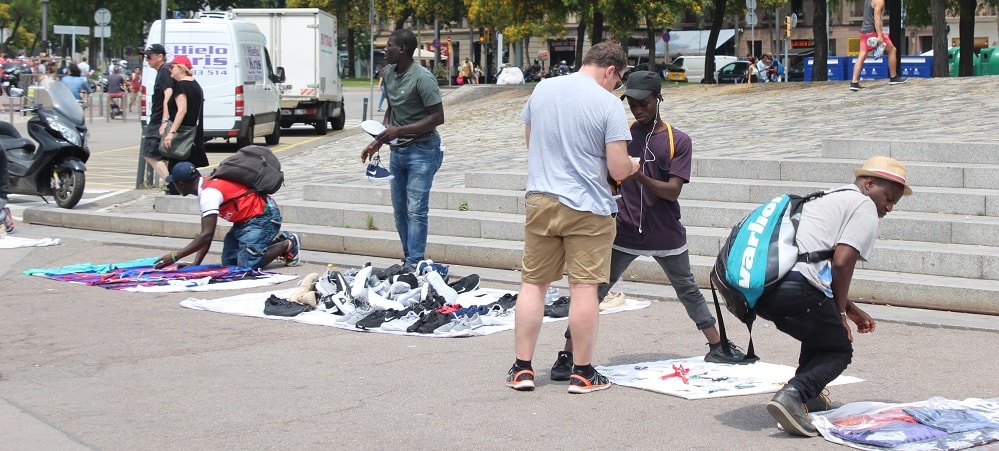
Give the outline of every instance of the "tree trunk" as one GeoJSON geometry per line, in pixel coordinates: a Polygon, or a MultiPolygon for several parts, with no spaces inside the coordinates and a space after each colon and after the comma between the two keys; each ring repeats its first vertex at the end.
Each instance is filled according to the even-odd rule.
{"type": "MultiPolygon", "coordinates": [[[[581,64],[583,57],[583,42],[585,42],[586,34],[586,24],[585,20],[580,20],[577,27],[575,50],[575,55],[574,66],[578,68],[581,64]]],[[[550,55],[552,59],[552,66],[554,66],[554,55],[550,55]]]]}
{"type": "Polygon", "coordinates": [[[715,84],[717,81],[714,74],[716,69],[715,66],[714,56],[720,31],[724,20],[726,0],[714,0],[714,8],[711,29],[710,31],[705,54],[704,71],[704,77],[701,83],[711,84],[715,84]]]}
{"type": "Polygon", "coordinates": [[[591,46],[602,42],[604,30],[603,23],[604,25],[604,17],[601,11],[595,11],[593,15],[593,27],[591,35],[591,46]]]}
{"type": "Polygon", "coordinates": [[[974,35],[975,10],[977,5],[976,0],[959,0],[959,6],[960,20],[959,25],[960,47],[960,57],[959,76],[964,77],[973,75],[974,35]]]}
{"type": "Polygon", "coordinates": [[[931,0],[931,9],[933,36],[932,40],[933,62],[932,77],[949,77],[949,60],[946,27],[946,7],[945,0],[931,0]]]}
{"type": "Polygon", "coordinates": [[[656,67],[656,30],[653,29],[652,23],[648,16],[646,18],[647,40],[649,49],[648,60],[648,71],[657,72],[656,67]]]}
{"type": "Polygon", "coordinates": [[[907,52],[907,39],[905,35],[905,31],[901,26],[901,0],[887,0],[885,5],[889,15],[889,36],[897,49],[896,58],[897,65],[896,70],[898,71],[895,76],[899,76],[901,73],[900,59],[904,52],[907,52]]]}
{"type": "Polygon", "coordinates": [[[354,29],[348,28],[347,33],[347,43],[348,63],[347,74],[346,78],[355,78],[355,63],[356,59],[355,38],[355,34],[354,29]]]}
{"type": "Polygon", "coordinates": [[[828,81],[828,76],[827,59],[829,54],[828,43],[828,31],[826,26],[827,18],[827,0],[816,0],[814,4],[813,19],[813,25],[814,47],[812,75],[811,81],[828,81]]]}

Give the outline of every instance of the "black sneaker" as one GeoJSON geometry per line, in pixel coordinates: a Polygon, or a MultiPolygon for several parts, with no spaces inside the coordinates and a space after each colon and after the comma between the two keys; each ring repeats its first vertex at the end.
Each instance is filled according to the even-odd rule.
{"type": "Polygon", "coordinates": [[[766,407],[768,412],[783,428],[787,432],[791,434],[806,437],[815,437],[818,433],[816,429],[807,418],[807,414],[798,390],[789,384],[786,384],[782,389],[778,391],[766,407]]]}
{"type": "Polygon", "coordinates": [[[705,355],[704,360],[706,362],[724,364],[746,364],[753,363],[757,360],[751,359],[747,360],[745,355],[740,348],[730,342],[727,344],[729,349],[727,354],[721,342],[714,344],[709,344],[709,352],[705,355]]]}
{"type": "Polygon", "coordinates": [[[572,360],[572,353],[570,352],[560,351],[557,356],[557,359],[551,369],[550,376],[551,380],[556,381],[565,381],[569,380],[572,370],[573,361],[572,360]]]}
{"type": "Polygon", "coordinates": [[[535,375],[532,369],[520,369],[513,365],[508,372],[508,375],[506,379],[506,385],[509,387],[519,391],[531,391],[535,389],[534,380],[535,375]]]}
{"type": "Polygon", "coordinates": [[[459,294],[476,290],[479,286],[480,277],[476,274],[471,274],[450,284],[447,284],[459,294]]]}
{"type": "Polygon", "coordinates": [[[552,304],[544,306],[544,315],[553,318],[561,318],[568,317],[569,313],[569,306],[570,298],[566,296],[562,296],[552,304]]]}
{"type": "Polygon", "coordinates": [[[409,267],[403,264],[394,264],[383,270],[379,271],[374,271],[374,274],[381,280],[385,280],[392,276],[411,273],[409,267]]]}
{"type": "Polygon", "coordinates": [[[848,88],[852,91],[858,91],[864,88],[857,82],[851,82],[850,84],[850,88],[848,88]]]}
{"type": "Polygon", "coordinates": [[[891,78],[889,82],[889,85],[896,85],[905,83],[909,80],[908,79],[907,77],[897,76],[898,77],[891,78]]]}
{"type": "Polygon", "coordinates": [[[574,369],[570,377],[568,393],[575,394],[584,394],[610,388],[611,384],[609,380],[597,371],[593,369],[593,373],[590,378],[578,373],[574,369]]]}
{"type": "Polygon", "coordinates": [[[444,314],[434,311],[429,314],[426,322],[415,331],[415,332],[423,334],[433,334],[436,329],[450,322],[454,318],[449,314],[444,314]]]}
{"type": "Polygon", "coordinates": [[[413,309],[411,308],[403,310],[388,309],[386,310],[377,310],[368,316],[362,319],[356,323],[355,327],[359,329],[366,330],[379,328],[383,323],[400,318],[413,309]]]}

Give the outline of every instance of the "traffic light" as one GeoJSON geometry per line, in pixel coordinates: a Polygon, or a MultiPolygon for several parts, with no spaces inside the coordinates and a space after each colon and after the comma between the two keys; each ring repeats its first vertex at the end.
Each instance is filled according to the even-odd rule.
{"type": "Polygon", "coordinates": [[[786,37],[789,38],[791,37],[791,27],[792,29],[791,21],[791,17],[789,16],[785,16],[785,25],[786,37]]]}

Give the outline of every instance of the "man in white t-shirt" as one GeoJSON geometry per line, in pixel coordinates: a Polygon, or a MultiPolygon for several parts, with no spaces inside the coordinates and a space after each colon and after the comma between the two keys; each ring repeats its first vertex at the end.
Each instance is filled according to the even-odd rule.
{"type": "Polygon", "coordinates": [[[873,251],[879,219],[885,216],[904,195],[911,195],[912,191],[906,183],[906,167],[890,157],[876,156],[867,160],[863,167],[854,171],[856,178],[853,184],[830,190],[827,195],[804,204],[796,236],[799,253],[832,252],[831,258],[812,263],[799,261],[774,289],[759,299],[756,309],[759,316],[773,322],[777,328],[801,342],[798,364],[795,374],[767,405],[768,412],[791,434],[810,437],[818,434],[806,416],[808,411],[828,410],[830,402],[823,392],[826,386],[846,369],[852,358],[852,334],[848,319],[856,324],[859,333],[874,332],[876,322],[848,298],[849,290],[857,260],[867,260],[873,251]]]}

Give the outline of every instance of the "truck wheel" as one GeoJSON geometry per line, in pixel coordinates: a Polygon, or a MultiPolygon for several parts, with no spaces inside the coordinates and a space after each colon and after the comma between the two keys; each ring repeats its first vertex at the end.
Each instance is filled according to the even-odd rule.
{"type": "Polygon", "coordinates": [[[275,145],[279,144],[280,140],[281,128],[279,124],[275,122],[273,132],[270,134],[265,136],[265,141],[267,145],[275,145]]]}
{"type": "Polygon", "coordinates": [[[324,118],[315,122],[315,130],[317,135],[326,135],[328,131],[328,122],[327,118],[324,118]]]}
{"type": "Polygon", "coordinates": [[[337,117],[332,119],[331,123],[334,130],[343,130],[345,125],[345,107],[341,107],[340,115],[337,117]]]}
{"type": "Polygon", "coordinates": [[[247,128],[247,134],[241,137],[237,137],[237,145],[241,148],[253,144],[254,136],[254,125],[251,119],[247,128]]]}

